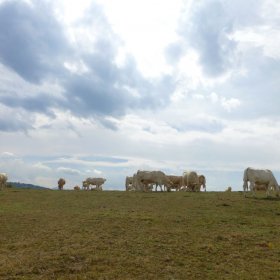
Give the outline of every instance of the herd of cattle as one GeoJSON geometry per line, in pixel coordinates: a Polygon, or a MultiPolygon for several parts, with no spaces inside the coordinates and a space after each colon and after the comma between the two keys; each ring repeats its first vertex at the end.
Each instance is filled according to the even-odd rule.
{"type": "Polygon", "coordinates": [[[156,192],[159,186],[161,191],[165,190],[170,191],[173,189],[177,191],[181,190],[196,191],[200,191],[202,187],[206,192],[206,179],[204,175],[199,175],[194,171],[184,172],[182,176],[168,175],[161,171],[142,171],[138,170],[132,177],[126,176],[125,186],[127,191],[143,191],[145,192],[155,190],[156,192]]]}
{"type": "MultiPolygon", "coordinates": [[[[102,191],[102,185],[105,183],[106,179],[102,178],[90,178],[90,177],[88,178],[82,182],[82,186],[84,190],[90,190],[88,189],[102,191]],[[91,189],[90,187],[91,185],[91,189]]],[[[60,178],[58,181],[58,188],[59,190],[63,190],[63,186],[64,186],[66,182],[64,178],[60,178]]],[[[72,189],[76,190],[80,190],[81,188],[77,185],[72,189]]]]}
{"type": "MultiPolygon", "coordinates": [[[[202,187],[206,192],[206,179],[204,175],[198,175],[195,171],[185,172],[184,171],[183,176],[167,175],[161,171],[136,171],[138,172],[131,177],[127,176],[125,181],[125,185],[126,191],[141,191],[145,192],[154,190],[157,191],[159,186],[161,191],[171,191],[172,189],[177,190],[200,191],[202,187]]],[[[105,178],[90,178],[90,177],[82,182],[82,188],[85,190],[95,190],[102,191],[102,186],[106,180],[105,178]]],[[[58,181],[58,189],[62,190],[66,182],[64,178],[60,178],[58,181]]],[[[78,185],[73,188],[75,190],[79,190],[81,189],[78,185]]]]}
{"type": "MultiPolygon", "coordinates": [[[[159,187],[161,191],[172,191],[170,190],[182,191],[180,190],[198,192],[202,189],[206,192],[206,180],[205,176],[194,171],[184,172],[182,176],[168,175],[161,171],[142,171],[138,170],[132,177],[127,176],[125,182],[125,187],[126,191],[139,191],[146,192],[155,190],[156,192],[159,187]]],[[[276,192],[276,195],[279,196],[279,186],[275,177],[271,171],[266,169],[260,169],[246,168],[244,172],[243,183],[244,196],[249,190],[255,195],[258,190],[266,191],[267,196],[269,196],[271,191],[276,192]]],[[[106,179],[102,178],[88,178],[82,182],[82,188],[85,190],[98,190],[102,191],[102,185],[105,183],[106,179]]],[[[0,190],[2,190],[7,184],[8,177],[6,173],[0,173],[0,190]]],[[[58,181],[58,189],[62,190],[66,182],[64,178],[60,178],[58,181]]],[[[225,192],[231,192],[233,188],[228,187],[225,192]]],[[[73,190],[80,190],[80,186],[75,186],[73,190]]]]}

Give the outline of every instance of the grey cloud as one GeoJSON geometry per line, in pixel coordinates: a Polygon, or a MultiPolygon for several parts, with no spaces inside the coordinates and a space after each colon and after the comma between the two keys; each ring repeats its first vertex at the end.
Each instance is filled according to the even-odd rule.
{"type": "Polygon", "coordinates": [[[280,76],[280,61],[264,56],[261,49],[250,49],[247,54],[243,54],[244,59],[243,64],[247,72],[243,75],[233,75],[226,83],[216,86],[215,91],[222,93],[222,97],[229,98],[233,97],[238,99],[241,103],[241,105],[230,112],[226,114],[221,110],[216,110],[215,114],[220,117],[231,120],[233,119],[245,121],[247,120],[271,117],[278,119],[280,115],[279,107],[280,101],[280,97],[279,93],[280,89],[280,82],[278,77],[280,76]]]}
{"type": "Polygon", "coordinates": [[[177,63],[183,54],[184,52],[184,47],[178,42],[176,42],[171,44],[166,48],[165,52],[165,56],[168,63],[172,64],[177,63]]]}
{"type": "Polygon", "coordinates": [[[110,120],[103,118],[101,118],[100,121],[101,124],[105,127],[111,130],[115,130],[115,132],[118,128],[117,124],[114,122],[110,120]]]}
{"type": "Polygon", "coordinates": [[[166,56],[167,60],[173,59],[173,63],[177,61],[179,56],[184,54],[181,49],[187,48],[190,46],[198,52],[201,64],[205,74],[211,77],[219,76],[234,67],[236,62],[236,50],[237,42],[232,39],[231,34],[235,31],[244,28],[256,26],[266,25],[268,19],[263,16],[263,11],[264,1],[258,0],[251,0],[245,1],[239,0],[233,1],[213,0],[207,1],[193,1],[189,14],[183,13],[179,23],[178,34],[185,45],[176,43],[171,44],[167,49],[166,56]]]}
{"type": "MultiPolygon", "coordinates": [[[[199,55],[202,68],[208,76],[218,76],[230,71],[230,75],[225,83],[216,84],[212,87],[198,89],[208,95],[213,90],[224,98],[228,99],[235,98],[239,100],[241,105],[230,112],[225,112],[222,108],[218,108],[214,113],[220,117],[232,119],[251,118],[265,116],[279,116],[279,110],[278,105],[280,101],[279,92],[280,86],[279,79],[280,69],[279,58],[270,58],[264,50],[259,44],[254,45],[253,41],[244,48],[246,41],[241,43],[230,39],[232,34],[240,30],[252,30],[261,39],[263,35],[258,32],[264,28],[274,30],[279,28],[280,21],[271,21],[269,17],[269,13],[264,14],[264,1],[256,0],[240,1],[242,0],[233,1],[212,0],[208,1],[194,1],[191,7],[190,14],[182,17],[178,32],[183,42],[180,46],[186,48],[191,47],[195,48],[199,55]],[[243,75],[239,70],[245,71],[243,75]]],[[[177,58],[181,53],[179,46],[171,45],[168,55],[176,62],[177,58]]]]}
{"type": "Polygon", "coordinates": [[[174,88],[174,83],[169,75],[156,80],[146,80],[138,70],[134,58],[128,56],[123,66],[117,66],[114,62],[120,46],[120,40],[112,31],[101,9],[95,5],[89,10],[84,20],[79,21],[79,27],[89,27],[95,30],[96,37],[90,51],[80,48],[73,48],[65,37],[63,28],[56,20],[51,6],[44,5],[41,1],[33,1],[32,7],[23,2],[9,1],[0,4],[0,63],[13,70],[25,80],[32,84],[36,84],[54,80],[63,88],[63,98],[59,98],[46,92],[38,91],[37,96],[28,97],[29,93],[21,93],[17,87],[1,93],[0,103],[15,109],[22,108],[28,112],[40,112],[51,116],[54,108],[70,111],[77,116],[94,118],[102,124],[111,129],[116,129],[117,127],[105,120],[106,116],[122,116],[129,110],[137,108],[146,109],[160,109],[167,104],[174,88]],[[81,74],[71,72],[62,67],[64,61],[83,61],[89,72],[81,74]],[[137,92],[137,97],[131,92],[137,92]]]}
{"type": "Polygon", "coordinates": [[[21,131],[26,132],[31,129],[33,129],[32,124],[31,126],[30,121],[23,118],[19,116],[5,116],[5,119],[2,115],[2,117],[0,117],[0,131],[8,132],[21,131]]]}
{"type": "Polygon", "coordinates": [[[12,69],[29,82],[37,83],[46,78],[47,75],[57,73],[59,66],[58,62],[67,49],[67,43],[61,27],[55,19],[49,7],[39,1],[33,1],[33,7],[21,1],[8,1],[0,4],[0,61],[12,69]]]}
{"type": "Polygon", "coordinates": [[[123,110],[123,105],[121,92],[114,88],[110,83],[106,84],[105,81],[99,80],[95,80],[94,76],[75,77],[65,85],[66,93],[68,97],[65,106],[71,109],[74,114],[85,116],[92,116],[100,114],[104,115],[111,114],[115,114],[119,111],[123,110]]]}
{"type": "Polygon", "coordinates": [[[235,28],[260,24],[263,22],[262,13],[261,9],[265,1],[261,0],[245,0],[247,1],[240,0],[236,0],[234,1],[220,1],[222,4],[226,12],[230,16],[235,28]]]}
{"type": "Polygon", "coordinates": [[[172,127],[176,129],[177,131],[181,132],[192,131],[196,131],[210,133],[218,133],[222,131],[225,127],[225,125],[219,121],[217,120],[210,121],[204,120],[199,121],[195,120],[191,121],[193,122],[186,122],[176,126],[173,125],[172,127]]]}
{"type": "Polygon", "coordinates": [[[104,71],[104,67],[108,67],[108,75],[103,75],[99,73],[91,73],[80,76],[76,76],[66,81],[65,87],[67,99],[62,105],[66,108],[69,108],[74,114],[82,116],[104,116],[108,115],[115,116],[121,116],[128,110],[132,110],[136,108],[147,109],[160,109],[167,104],[170,95],[174,89],[174,85],[171,77],[167,76],[155,81],[146,81],[139,76],[139,80],[134,82],[129,82],[132,84],[131,88],[139,92],[139,97],[132,96],[126,87],[128,85],[122,80],[122,76],[129,76],[129,71],[126,69],[114,69],[114,66],[106,65],[108,66],[96,67],[97,72],[98,70],[104,71]]]}
{"type": "Polygon", "coordinates": [[[250,119],[258,117],[271,116],[279,116],[279,111],[280,95],[279,97],[280,83],[279,79],[280,73],[280,66],[279,59],[274,59],[264,56],[262,49],[258,48],[252,48],[247,52],[243,54],[242,68],[246,69],[246,73],[242,75],[237,74],[232,76],[227,82],[219,85],[215,88],[216,91],[222,93],[225,98],[233,97],[239,99],[241,103],[241,106],[232,111],[230,114],[223,114],[223,112],[216,111],[216,113],[224,118],[246,119],[250,119]]]}
{"type": "Polygon", "coordinates": [[[195,1],[191,11],[192,15],[190,19],[183,19],[180,29],[180,34],[187,42],[191,46],[197,50],[200,56],[200,61],[205,73],[210,76],[217,76],[224,73],[231,66],[231,59],[235,46],[235,42],[229,39],[228,35],[232,29],[232,22],[226,13],[221,1],[211,0],[212,1],[202,2],[195,1]]]}
{"type": "Polygon", "coordinates": [[[100,162],[117,163],[124,163],[128,162],[128,160],[123,158],[112,157],[100,156],[86,156],[79,158],[84,161],[93,162],[100,162]]]}
{"type": "Polygon", "coordinates": [[[22,108],[30,112],[35,112],[44,113],[48,115],[53,116],[53,114],[50,110],[51,107],[54,107],[56,102],[54,97],[52,97],[44,93],[40,93],[39,92],[37,96],[28,97],[24,97],[18,96],[17,92],[10,92],[9,94],[2,96],[0,96],[0,102],[8,107],[13,108],[22,108]]]}

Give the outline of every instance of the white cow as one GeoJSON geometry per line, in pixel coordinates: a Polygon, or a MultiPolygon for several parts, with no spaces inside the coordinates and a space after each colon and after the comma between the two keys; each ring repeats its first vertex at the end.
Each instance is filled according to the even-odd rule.
{"type": "Polygon", "coordinates": [[[127,176],[126,177],[125,183],[126,191],[129,191],[134,190],[133,183],[133,177],[127,176]]]}
{"type": "Polygon", "coordinates": [[[230,186],[224,191],[228,193],[232,192],[232,187],[230,186]]]}
{"type": "Polygon", "coordinates": [[[7,183],[8,177],[6,173],[0,173],[0,190],[3,190],[7,183]]]}
{"type": "Polygon", "coordinates": [[[102,178],[87,178],[86,180],[82,182],[83,184],[83,188],[89,190],[90,185],[95,186],[97,187],[95,188],[91,188],[93,191],[93,189],[98,190],[102,190],[102,185],[105,183],[106,179],[102,178]]]}
{"type": "Polygon", "coordinates": [[[277,194],[278,197],[279,193],[279,187],[277,182],[273,174],[270,170],[263,170],[255,169],[248,167],[250,168],[245,169],[243,178],[244,184],[243,183],[244,196],[246,196],[246,192],[248,191],[248,180],[250,183],[250,190],[253,194],[255,197],[256,185],[265,185],[266,187],[266,193],[268,197],[271,189],[272,189],[276,190],[277,194]]]}
{"type": "Polygon", "coordinates": [[[171,182],[171,189],[176,189],[174,190],[179,191],[181,189],[182,185],[182,176],[167,175],[167,177],[171,182]]]}
{"type": "Polygon", "coordinates": [[[132,189],[136,191],[144,191],[145,187],[145,185],[141,182],[140,181],[136,173],[135,173],[132,178],[132,189]]]}
{"type": "Polygon", "coordinates": [[[201,185],[199,181],[199,177],[197,173],[194,171],[190,171],[188,172],[184,172],[182,178],[182,188],[183,190],[192,191],[200,191],[200,187],[201,185]]]}
{"type": "Polygon", "coordinates": [[[198,176],[199,184],[199,192],[201,188],[201,185],[204,190],[205,192],[206,190],[206,177],[204,175],[200,175],[198,176]]]}
{"type": "Polygon", "coordinates": [[[162,191],[162,186],[163,186],[169,191],[170,191],[172,183],[171,182],[165,174],[161,171],[142,171],[138,170],[136,174],[135,181],[136,185],[137,185],[136,189],[139,190],[146,191],[151,190],[151,185],[156,185],[156,192],[159,185],[162,191]]]}

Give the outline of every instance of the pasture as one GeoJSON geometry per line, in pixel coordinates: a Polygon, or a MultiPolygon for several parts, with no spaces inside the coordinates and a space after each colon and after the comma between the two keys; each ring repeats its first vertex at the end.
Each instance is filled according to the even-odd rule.
{"type": "Polygon", "coordinates": [[[0,279],[280,279],[280,200],[276,198],[266,198],[264,193],[258,194],[257,198],[244,198],[242,193],[237,192],[227,193],[222,192],[192,193],[188,192],[154,193],[108,191],[98,192],[6,189],[0,193],[0,279]]]}

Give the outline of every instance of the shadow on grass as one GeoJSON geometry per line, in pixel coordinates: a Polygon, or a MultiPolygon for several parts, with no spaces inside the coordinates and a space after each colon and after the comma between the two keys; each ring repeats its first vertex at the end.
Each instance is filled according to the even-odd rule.
{"type": "Polygon", "coordinates": [[[273,196],[265,197],[254,197],[252,196],[248,197],[248,196],[244,198],[249,199],[260,201],[258,200],[269,201],[280,201],[280,197],[271,197],[273,196]]]}
{"type": "Polygon", "coordinates": [[[219,207],[223,206],[221,207],[227,207],[232,205],[225,203],[221,203],[223,204],[219,204],[215,206],[219,207]]]}
{"type": "Polygon", "coordinates": [[[264,197],[260,198],[260,200],[276,201],[280,201],[280,197],[264,197]]]}

